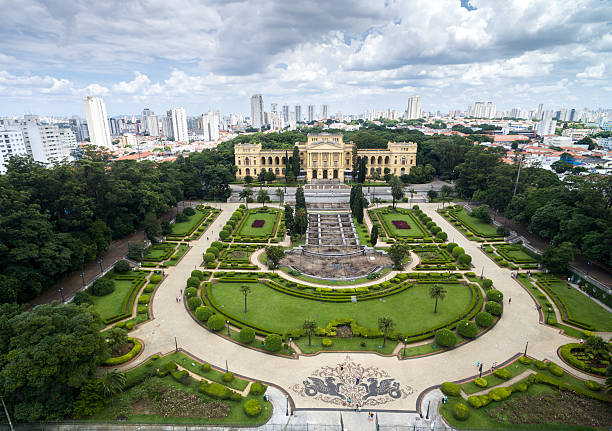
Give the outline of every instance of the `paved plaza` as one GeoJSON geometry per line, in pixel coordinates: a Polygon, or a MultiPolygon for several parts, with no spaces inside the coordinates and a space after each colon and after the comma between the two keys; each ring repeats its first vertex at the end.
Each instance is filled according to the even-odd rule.
{"type": "MultiPolygon", "coordinates": [[[[273,384],[286,393],[297,411],[305,409],[340,409],[351,413],[358,406],[365,410],[396,412],[417,412],[419,395],[441,382],[459,380],[476,374],[478,360],[487,370],[494,362],[501,364],[528,349],[528,355],[541,360],[547,359],[561,363],[556,352],[558,347],[573,340],[559,333],[558,329],[540,324],[538,311],[530,295],[511,277],[510,270],[499,267],[479,249],[479,244],[468,240],[435,211],[439,204],[420,204],[420,208],[449,235],[448,240],[457,243],[472,257],[473,271],[493,280],[494,286],[513,301],[506,301],[502,318],[492,329],[482,336],[453,350],[425,357],[400,360],[397,356],[386,357],[371,353],[327,353],[290,359],[243,347],[203,328],[189,316],[183,303],[175,302],[192,270],[201,268],[203,252],[209,247],[239,204],[216,204],[224,210],[200,239],[192,243],[192,248],[176,267],[166,269],[167,276],[155,294],[152,306],[153,319],[137,327],[131,335],[145,341],[144,351],[137,360],[125,367],[130,369],[156,353],[164,354],[175,350],[175,337],[179,348],[198,358],[222,369],[228,364],[229,370],[241,375],[273,384]]],[[[572,374],[587,378],[573,369],[572,374]]],[[[406,304],[406,313],[410,313],[410,304],[406,304]]],[[[414,424],[418,415],[411,415],[414,424]]],[[[367,424],[367,417],[364,413],[363,419],[367,424]]]]}

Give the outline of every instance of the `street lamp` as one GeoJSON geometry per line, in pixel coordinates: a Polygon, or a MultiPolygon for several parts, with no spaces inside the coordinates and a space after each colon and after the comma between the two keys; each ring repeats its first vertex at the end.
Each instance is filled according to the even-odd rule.
{"type": "Polygon", "coordinates": [[[481,274],[480,278],[483,279],[484,269],[484,265],[481,272],[481,274]]]}
{"type": "Polygon", "coordinates": [[[63,304],[65,302],[63,292],[63,287],[61,286],[60,285],[58,290],[61,296],[61,300],[63,304]]]}
{"type": "Polygon", "coordinates": [[[431,400],[429,400],[428,403],[427,411],[426,416],[427,421],[429,419],[429,415],[430,407],[431,400]]]}
{"type": "Polygon", "coordinates": [[[527,340],[525,348],[524,355],[525,357],[527,354],[528,342],[527,340]]]}
{"type": "Polygon", "coordinates": [[[292,341],[292,337],[290,337],[289,340],[289,354],[291,354],[291,347],[292,341]]]}
{"type": "Polygon", "coordinates": [[[405,359],[406,355],[406,350],[407,338],[404,339],[404,345],[403,356],[405,359]]]}
{"type": "Polygon", "coordinates": [[[229,325],[230,323],[228,319],[226,322],[227,326],[228,338],[230,337],[230,329],[229,325]]]}
{"type": "Polygon", "coordinates": [[[178,354],[178,349],[177,338],[178,337],[174,336],[175,344],[175,352],[177,352],[178,354]]]}
{"type": "Polygon", "coordinates": [[[288,396],[286,396],[286,416],[289,416],[289,407],[288,396]]]}

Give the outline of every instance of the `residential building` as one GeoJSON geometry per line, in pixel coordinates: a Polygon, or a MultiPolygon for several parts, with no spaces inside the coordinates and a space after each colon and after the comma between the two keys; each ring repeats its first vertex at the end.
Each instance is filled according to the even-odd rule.
{"type": "Polygon", "coordinates": [[[73,132],[78,143],[79,142],[84,142],[88,137],[89,139],[89,134],[86,122],[81,120],[80,118],[75,116],[69,119],[69,126],[73,132]]]}
{"type": "Polygon", "coordinates": [[[544,112],[542,120],[537,124],[536,128],[536,132],[537,136],[541,136],[552,135],[555,133],[556,124],[556,120],[552,120],[552,113],[553,112],[549,111],[544,112]]]}
{"type": "Polygon", "coordinates": [[[264,115],[263,98],[261,94],[256,94],[251,97],[251,124],[253,128],[261,129],[264,125],[264,115]]]}
{"type": "Polygon", "coordinates": [[[307,109],[308,119],[308,123],[315,121],[315,110],[314,105],[308,105],[307,109]]]}
{"type": "Polygon", "coordinates": [[[289,123],[290,118],[289,109],[289,105],[285,104],[282,107],[282,112],[283,120],[285,124],[289,123]]]}
{"type": "Polygon", "coordinates": [[[120,137],[120,146],[126,148],[136,148],[138,143],[135,135],[130,133],[126,133],[120,137]]]}
{"type": "Polygon", "coordinates": [[[329,105],[325,104],[321,106],[321,117],[323,120],[327,120],[329,117],[328,110],[329,112],[329,105]]]}
{"type": "Polygon", "coordinates": [[[61,142],[62,148],[63,153],[65,158],[71,157],[73,153],[77,148],[77,141],[74,132],[70,128],[64,127],[59,127],[59,138],[61,142]]]}
{"type": "MultiPolygon", "coordinates": [[[[607,137],[609,138],[599,138],[597,141],[597,145],[601,147],[605,148],[609,150],[612,150],[612,137],[607,137]]],[[[0,130],[0,136],[2,132],[0,130]]]]}
{"type": "Polygon", "coordinates": [[[102,147],[108,148],[112,148],[112,142],[110,136],[110,131],[106,108],[102,99],[98,97],[86,96],[84,100],[84,105],[87,123],[88,132],[91,144],[102,147]]]}
{"type": "Polygon", "coordinates": [[[571,137],[564,136],[550,135],[546,135],[548,136],[544,136],[543,143],[546,146],[555,146],[560,147],[567,146],[571,146],[573,145],[573,141],[571,137]]]}
{"type": "MultiPolygon", "coordinates": [[[[342,133],[322,133],[308,135],[306,143],[295,143],[299,151],[301,165],[308,181],[317,179],[342,181],[352,173],[352,153],[354,144],[350,142],[344,143],[342,133]]],[[[396,175],[408,174],[412,166],[416,165],[417,144],[412,142],[388,142],[386,149],[364,149],[358,150],[358,158],[366,157],[367,163],[367,175],[372,176],[378,174],[382,176],[386,172],[396,175]]],[[[292,152],[288,149],[262,149],[262,143],[235,144],[235,162],[237,169],[236,178],[243,178],[248,175],[256,176],[263,171],[271,171],[280,176],[285,176],[286,156],[291,158],[292,152]]]]}
{"type": "Polygon", "coordinates": [[[202,115],[201,120],[203,135],[203,141],[217,141],[219,138],[219,133],[220,121],[219,110],[210,111],[202,115]]]}
{"type": "Polygon", "coordinates": [[[175,138],[173,129],[172,112],[170,109],[165,116],[158,116],[158,122],[159,132],[161,136],[165,136],[168,139],[173,139],[175,138]]]}
{"type": "Polygon", "coordinates": [[[302,122],[302,118],[301,105],[295,105],[295,119],[296,123],[298,123],[302,122]]]}
{"type": "Polygon", "coordinates": [[[11,156],[27,156],[28,154],[22,131],[18,127],[10,126],[0,126],[0,174],[6,174],[6,165],[11,156]]]}
{"type": "MultiPolygon", "coordinates": [[[[168,116],[171,117],[172,135],[175,141],[180,142],[189,142],[188,132],[188,128],[186,114],[184,107],[178,107],[171,110],[168,116]]],[[[218,133],[218,111],[217,113],[217,135],[218,133]]]]}
{"type": "Polygon", "coordinates": [[[406,113],[406,119],[416,119],[421,118],[421,113],[420,96],[416,95],[412,95],[408,100],[408,105],[406,113]]]}
{"type": "Polygon", "coordinates": [[[65,158],[65,155],[59,133],[59,127],[56,125],[38,123],[38,117],[30,115],[26,115],[23,120],[17,120],[16,124],[20,127],[28,155],[36,161],[47,164],[58,162],[65,158]]]}

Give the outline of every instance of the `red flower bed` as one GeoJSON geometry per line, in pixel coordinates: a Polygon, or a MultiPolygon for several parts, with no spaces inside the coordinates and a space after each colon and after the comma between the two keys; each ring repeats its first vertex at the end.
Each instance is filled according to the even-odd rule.
{"type": "Polygon", "coordinates": [[[409,229],[411,228],[409,224],[406,221],[402,220],[393,220],[392,223],[395,227],[397,229],[409,229]]]}
{"type": "Polygon", "coordinates": [[[265,220],[257,219],[258,220],[254,220],[251,227],[256,228],[260,228],[264,226],[265,222],[265,220]]]}

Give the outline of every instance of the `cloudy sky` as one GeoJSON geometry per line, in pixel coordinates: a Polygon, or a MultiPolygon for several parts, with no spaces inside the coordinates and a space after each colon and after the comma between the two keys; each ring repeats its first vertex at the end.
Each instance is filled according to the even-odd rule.
{"type": "Polygon", "coordinates": [[[329,104],[331,112],[358,113],[367,108],[405,110],[408,96],[419,93],[424,110],[462,109],[476,100],[493,101],[502,109],[517,107],[532,109],[542,102],[548,108],[571,107],[612,108],[612,0],[321,0],[137,0],[44,0],[0,1],[0,116],[28,114],[83,115],[82,97],[86,94],[103,96],[109,115],[138,113],[146,106],[160,113],[173,106],[185,106],[190,116],[215,108],[226,112],[250,112],[250,94],[262,92],[267,109],[270,103],[329,104]]]}

